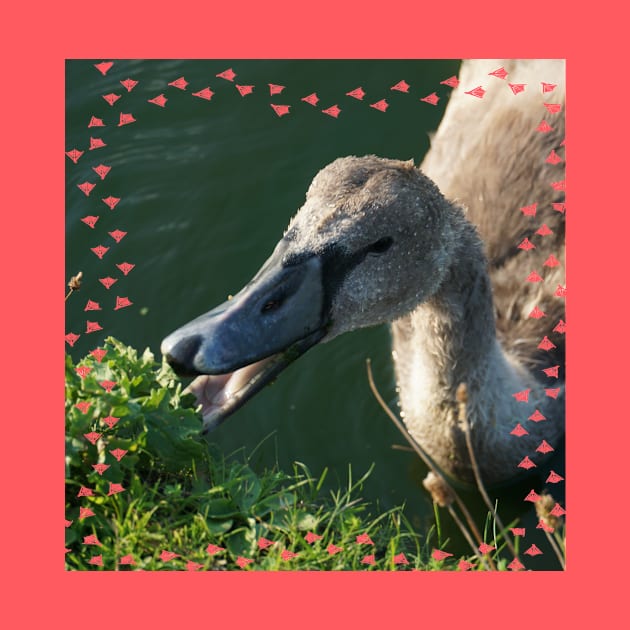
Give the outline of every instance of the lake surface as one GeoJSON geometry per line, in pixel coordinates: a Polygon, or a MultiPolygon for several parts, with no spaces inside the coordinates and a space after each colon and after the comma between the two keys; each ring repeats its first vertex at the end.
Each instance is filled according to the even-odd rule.
{"type": "MultiPolygon", "coordinates": [[[[420,162],[429,147],[429,134],[437,128],[451,89],[439,82],[458,73],[459,61],[353,61],[136,60],[116,62],[104,77],[90,61],[67,61],[66,151],[76,148],[85,152],[76,165],[66,158],[67,188],[66,277],[83,270],[83,288],[68,301],[66,331],[82,335],[70,352],[77,360],[112,335],[141,350],[149,346],[159,359],[159,342],[171,331],[235,294],[253,275],[281,237],[290,218],[302,204],[308,184],[319,169],[339,156],[372,154],[420,162]],[[103,180],[91,169],[101,164],[112,167],[103,180]],[[214,93],[210,101],[192,95],[208,86],[214,93]],[[86,181],[97,184],[88,197],[77,186],[86,181]],[[103,330],[86,334],[86,320],[98,322],[103,330]],[[233,82],[216,76],[230,67],[237,75],[233,82]],[[366,94],[362,101],[345,95],[360,86],[366,94]],[[436,106],[419,100],[435,91],[440,98],[436,106]],[[133,305],[115,310],[116,297],[127,297],[133,305]],[[287,115],[278,116],[270,104],[291,106],[287,115]],[[102,311],[84,311],[87,299],[100,303],[102,311]],[[410,84],[409,93],[389,89],[403,80],[410,84]],[[110,248],[100,260],[90,249],[100,245],[110,248]],[[125,277],[116,265],[124,262],[136,265],[125,277]],[[118,280],[108,291],[98,280],[109,276],[118,280]],[[335,104],[342,110],[336,118],[321,112],[335,104]],[[88,151],[91,138],[103,139],[104,147],[88,151]],[[184,90],[167,84],[182,77],[189,83],[184,90]],[[112,211],[102,200],[110,196],[121,199],[112,211]],[[93,229],[80,220],[88,215],[99,217],[93,229]],[[314,92],[320,100],[315,106],[300,100],[314,92]],[[118,244],[109,234],[116,229],[127,233],[118,244]],[[121,114],[132,114],[136,122],[119,125],[121,114]],[[139,83],[129,92],[120,82],[130,78],[139,83]],[[163,94],[167,100],[164,107],[147,102],[163,94]],[[385,112],[369,106],[384,99],[389,106],[385,112]],[[109,93],[121,96],[112,106],[102,97],[109,93]],[[234,85],[255,87],[243,97],[234,85]],[[269,84],[285,86],[281,92],[271,96],[269,84]],[[93,117],[106,125],[87,127],[93,117]]],[[[276,464],[288,471],[293,461],[304,462],[316,476],[327,466],[331,485],[346,481],[350,463],[355,478],[376,465],[364,489],[364,496],[384,508],[403,503],[414,526],[423,531],[434,521],[432,503],[420,484],[427,471],[414,454],[395,448],[406,443],[370,394],[364,361],[370,356],[381,393],[394,407],[396,397],[387,327],[354,332],[311,350],[209,437],[227,453],[243,447],[258,469],[276,464]]],[[[509,510],[521,504],[525,492],[502,504],[509,510]]],[[[446,524],[446,535],[456,537],[455,529],[446,524]]]]}

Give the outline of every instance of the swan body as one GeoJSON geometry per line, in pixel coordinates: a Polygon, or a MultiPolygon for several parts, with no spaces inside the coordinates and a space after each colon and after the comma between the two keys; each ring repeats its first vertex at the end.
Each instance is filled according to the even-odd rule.
{"type": "MultiPolygon", "coordinates": [[[[563,433],[564,395],[563,378],[552,383],[542,370],[564,360],[563,335],[552,331],[563,313],[563,300],[552,293],[563,280],[559,267],[544,266],[550,253],[563,260],[564,214],[550,210],[551,204],[565,199],[550,183],[563,179],[561,165],[544,161],[551,150],[559,150],[564,136],[563,115],[546,112],[540,92],[515,94],[502,84],[477,100],[456,90],[420,170],[410,162],[368,156],[339,158],[317,173],[300,208],[270,258],[247,286],[231,300],[177,330],[164,340],[161,351],[179,372],[198,375],[190,387],[200,400],[206,428],[215,427],[307,349],[353,329],[390,322],[402,417],[411,435],[450,477],[465,482],[474,481],[455,396],[459,383],[466,383],[468,394],[467,412],[476,456],[485,483],[500,484],[517,476],[522,458],[541,459],[536,449],[543,439],[552,444],[563,433]],[[519,209],[537,203],[549,229],[537,235],[537,225],[519,209]],[[511,433],[517,423],[526,426],[528,434],[518,437],[511,433]],[[549,133],[535,130],[544,118],[553,129],[549,133]],[[526,237],[536,248],[524,252],[518,246],[526,237]],[[527,282],[528,273],[536,269],[542,282],[527,282]],[[538,348],[544,336],[553,343],[552,350],[538,348]],[[529,390],[527,403],[517,400],[515,393],[529,390]],[[539,320],[530,316],[536,307],[547,315],[539,320]],[[555,399],[545,394],[545,388],[557,388],[555,399]]],[[[561,61],[498,62],[520,83],[538,85],[542,81],[557,85],[553,103],[563,103],[564,65],[561,61]]],[[[486,79],[491,61],[464,62],[459,82],[473,86],[486,79]]]]}

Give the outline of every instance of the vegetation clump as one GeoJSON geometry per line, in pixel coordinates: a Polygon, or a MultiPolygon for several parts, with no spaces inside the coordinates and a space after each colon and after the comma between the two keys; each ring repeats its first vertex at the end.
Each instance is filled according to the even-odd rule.
{"type": "Polygon", "coordinates": [[[256,471],[243,453],[227,456],[201,436],[201,419],[193,396],[183,393],[182,384],[166,363],[158,364],[148,349],[141,354],[112,337],[76,364],[66,356],[66,568],[72,570],[363,570],[444,568],[445,561],[430,558],[429,537],[423,547],[399,507],[374,516],[359,493],[369,473],[354,481],[350,470],[347,486],[329,493],[323,489],[326,471],[315,479],[304,465],[296,462],[290,474],[276,469],[256,471]]]}

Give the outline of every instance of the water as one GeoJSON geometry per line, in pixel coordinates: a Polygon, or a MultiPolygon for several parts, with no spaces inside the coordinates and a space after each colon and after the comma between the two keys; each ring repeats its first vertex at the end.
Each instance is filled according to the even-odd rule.
{"type": "MultiPolygon", "coordinates": [[[[82,333],[71,353],[77,360],[112,335],[137,348],[150,347],[158,356],[160,340],[168,333],[239,291],[271,252],[293,213],[299,208],[312,177],[323,166],[339,156],[369,154],[421,161],[429,146],[429,133],[437,128],[451,89],[439,83],[458,72],[458,61],[195,61],[137,60],[117,62],[104,77],[93,67],[94,61],[67,62],[66,151],[75,148],[86,151],[76,165],[67,159],[67,277],[83,270],[84,287],[68,301],[66,332],[82,333]],[[251,94],[241,97],[233,83],[214,76],[230,67],[238,74],[234,83],[256,86],[251,94]],[[191,95],[208,85],[215,93],[210,102],[191,95]],[[91,168],[102,163],[112,168],[103,182],[91,168]],[[97,184],[88,198],[76,187],[85,180],[97,184]],[[290,114],[279,118],[269,104],[290,105],[290,114]],[[108,146],[88,152],[90,137],[102,138],[108,146]],[[363,102],[344,95],[361,85],[366,94],[363,102]],[[342,110],[337,120],[320,112],[336,103],[342,110]],[[436,107],[418,100],[434,91],[441,97],[436,107]],[[166,85],[183,75],[189,83],[185,91],[166,85]],[[104,330],[85,335],[86,320],[97,321],[104,330]],[[409,94],[389,89],[403,78],[411,86],[409,94]],[[130,298],[131,307],[113,311],[117,296],[130,298]],[[118,127],[120,113],[132,113],[137,122],[118,127]],[[299,99],[315,91],[320,100],[315,108],[299,99]],[[101,260],[89,250],[99,244],[111,248],[101,260]],[[126,277],[114,265],[129,261],[136,266],[126,277]],[[168,100],[164,109],[146,101],[163,93],[168,100]],[[385,113],[368,106],[384,98],[391,105],[385,113]],[[112,211],[101,200],[109,195],[122,198],[112,211]],[[118,245],[107,233],[117,229],[128,233],[118,245]],[[100,216],[93,230],[80,220],[87,215],[100,216]],[[130,93],[119,82],[130,77],[139,83],[130,93]],[[270,96],[268,83],[287,86],[281,94],[270,96]],[[122,96],[112,107],[101,97],[110,92],[122,96]],[[108,291],[98,279],[109,276],[119,279],[108,291]],[[84,312],[87,299],[98,302],[103,310],[84,312]],[[103,120],[107,126],[87,128],[92,115],[103,120]]],[[[294,460],[304,462],[316,476],[327,466],[331,485],[345,481],[350,463],[356,477],[376,465],[364,489],[364,496],[386,508],[403,503],[414,526],[423,531],[433,522],[433,506],[420,485],[426,471],[412,453],[394,448],[405,443],[369,392],[364,359],[371,357],[376,380],[386,400],[396,403],[388,330],[384,327],[353,333],[311,350],[209,437],[227,453],[243,447],[248,454],[255,450],[254,465],[261,468],[277,463],[287,471],[294,460]]],[[[447,525],[445,534],[456,538],[455,529],[447,525]]]]}

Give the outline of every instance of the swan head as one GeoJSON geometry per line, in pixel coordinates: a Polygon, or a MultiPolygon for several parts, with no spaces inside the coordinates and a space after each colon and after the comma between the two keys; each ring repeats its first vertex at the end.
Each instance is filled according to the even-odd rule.
{"type": "Polygon", "coordinates": [[[288,365],[316,343],[330,340],[343,332],[398,319],[437,291],[447,271],[452,239],[448,205],[434,184],[410,163],[368,156],[339,158],[318,172],[308,190],[306,199],[273,252],[252,280],[233,298],[171,333],[162,343],[161,349],[168,362],[181,374],[199,375],[189,387],[201,403],[205,430],[213,428],[241,406],[288,365]]]}

